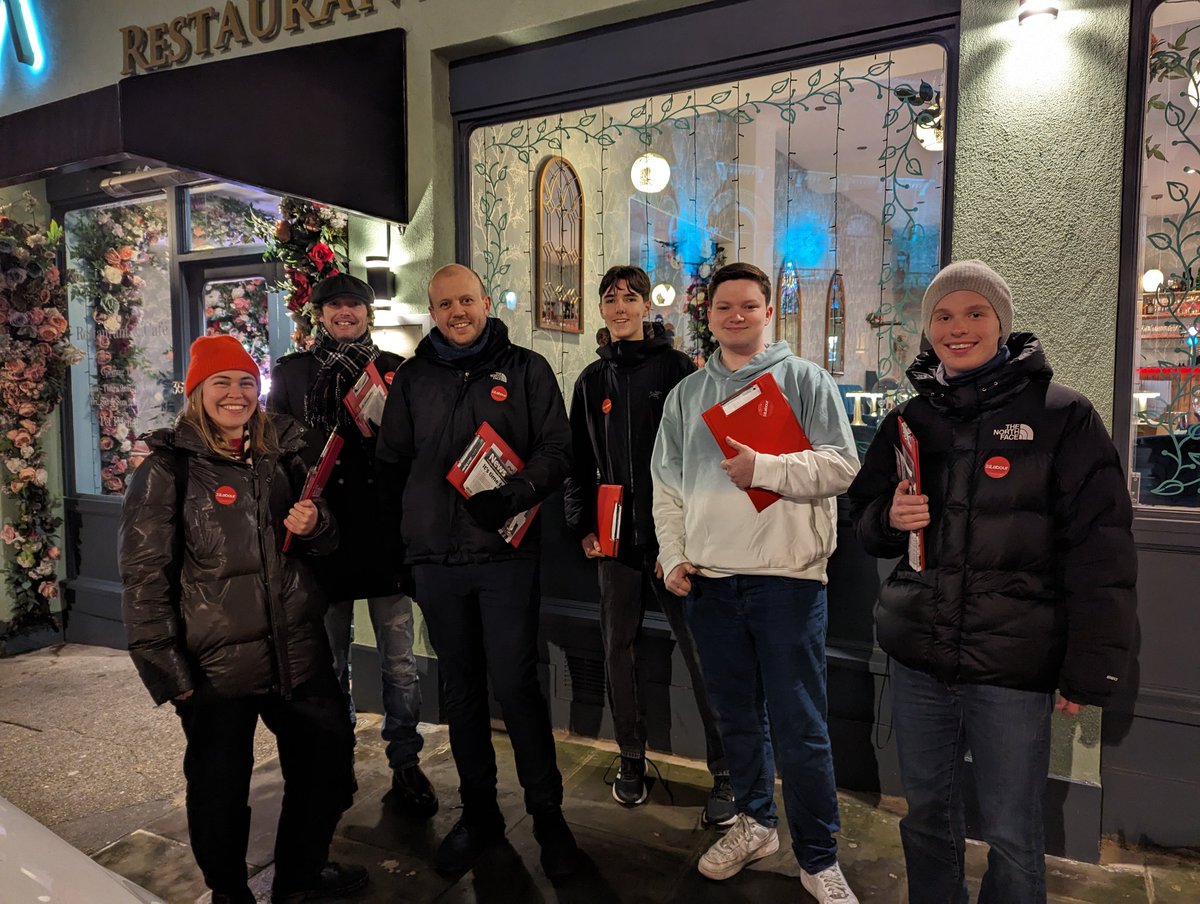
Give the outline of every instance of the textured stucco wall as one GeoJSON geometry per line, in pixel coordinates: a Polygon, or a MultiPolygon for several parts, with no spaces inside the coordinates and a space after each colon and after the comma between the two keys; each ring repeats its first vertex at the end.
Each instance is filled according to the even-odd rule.
{"type": "Polygon", "coordinates": [[[963,0],[960,82],[958,103],[953,258],[983,258],[1010,281],[1017,310],[1016,326],[1035,330],[1044,340],[1058,379],[1089,396],[1110,426],[1112,422],[1113,368],[1119,276],[1119,250],[1125,94],[1129,36],[1129,4],[1120,0],[1077,0],[1065,5],[1057,21],[1038,33],[1017,25],[1016,4],[984,0],[963,0]]]}

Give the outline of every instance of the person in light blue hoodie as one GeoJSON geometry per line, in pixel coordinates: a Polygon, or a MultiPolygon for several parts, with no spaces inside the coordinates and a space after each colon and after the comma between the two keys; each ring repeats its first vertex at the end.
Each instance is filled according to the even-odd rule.
{"type": "Polygon", "coordinates": [[[681,381],[668,396],[653,452],[654,518],[666,588],[684,599],[685,615],[696,642],[712,706],[724,741],[738,812],[736,823],[699,859],[698,870],[709,879],[728,879],[749,863],[778,851],[777,816],[773,795],[776,760],[782,773],[784,802],[803,887],[820,902],[858,903],[837,861],[838,804],[827,724],[825,640],[827,631],[826,566],[836,544],[836,496],[848,488],[859,467],[850,425],[834,382],[824,369],[793,354],[786,341],[770,342],[771,287],[768,275],[753,265],[735,262],[714,272],[708,287],[710,327],[721,348],[702,369],[681,381]],[[726,459],[701,414],[768,371],[772,374],[813,446],[809,450],[778,455],[757,452],[733,435],[726,439],[737,455],[726,459]],[[752,486],[774,491],[783,497],[759,513],[744,491],[752,486]]]}

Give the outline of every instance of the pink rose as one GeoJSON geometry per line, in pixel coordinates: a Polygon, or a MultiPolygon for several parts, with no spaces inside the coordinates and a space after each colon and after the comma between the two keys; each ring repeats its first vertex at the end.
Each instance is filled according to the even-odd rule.
{"type": "Polygon", "coordinates": [[[49,342],[56,339],[60,336],[61,331],[50,324],[44,324],[38,327],[37,334],[37,338],[42,341],[49,342]]]}
{"type": "Polygon", "coordinates": [[[5,524],[0,532],[0,538],[4,543],[12,545],[18,538],[18,534],[12,524],[5,524]]]}
{"type": "Polygon", "coordinates": [[[104,483],[104,487],[111,492],[121,492],[124,488],[124,483],[122,479],[118,477],[113,477],[105,480],[104,483]]]}
{"type": "Polygon", "coordinates": [[[33,308],[28,312],[29,322],[35,325],[40,325],[45,318],[45,312],[40,308],[33,308]]]}
{"type": "Polygon", "coordinates": [[[61,551],[59,547],[55,546],[51,546],[47,551],[47,557],[52,560],[58,560],[61,555],[61,551]]]}
{"type": "Polygon", "coordinates": [[[57,582],[50,580],[42,582],[38,587],[38,592],[47,599],[53,599],[57,598],[59,591],[57,582]]]}

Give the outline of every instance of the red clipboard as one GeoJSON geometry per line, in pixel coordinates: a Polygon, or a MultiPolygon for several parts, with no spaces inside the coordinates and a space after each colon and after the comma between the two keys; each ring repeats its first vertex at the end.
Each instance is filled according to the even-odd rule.
{"type": "MultiPolygon", "coordinates": [[[[316,462],[309,470],[307,478],[298,501],[319,498],[328,482],[344,442],[335,429],[330,435],[316,462]]],[[[286,535],[282,548],[282,552],[287,552],[290,547],[294,534],[289,530],[286,535]]]]}
{"type": "MultiPolygon", "coordinates": [[[[900,445],[896,447],[897,471],[900,480],[908,479],[910,483],[909,494],[914,495],[921,495],[921,484],[919,454],[919,444],[915,435],[902,417],[897,416],[898,433],[900,445]]],[[[925,559],[924,528],[909,532],[908,547],[908,561],[911,568],[918,573],[924,571],[925,559]]]]}
{"type": "Polygon", "coordinates": [[[372,424],[380,424],[388,390],[375,364],[372,360],[367,364],[362,373],[344,397],[343,401],[353,418],[357,427],[364,437],[371,437],[376,434],[372,424]]]}
{"type": "Polygon", "coordinates": [[[624,489],[623,485],[601,484],[597,492],[597,538],[602,554],[608,557],[617,557],[623,511],[623,495],[624,489]]]}
{"type": "MultiPolygon", "coordinates": [[[[727,436],[759,452],[776,455],[812,449],[812,445],[773,376],[766,373],[701,414],[726,458],[734,457],[737,453],[726,441],[727,436]]],[[[776,492],[751,486],[745,491],[759,513],[782,497],[776,492]]]]}
{"type": "MultiPolygon", "coordinates": [[[[476,493],[498,488],[524,467],[523,461],[485,420],[480,426],[460,456],[445,477],[464,497],[469,498],[476,493]]],[[[508,519],[498,532],[514,548],[518,546],[528,531],[534,516],[540,507],[540,503],[528,510],[517,514],[508,519]]]]}

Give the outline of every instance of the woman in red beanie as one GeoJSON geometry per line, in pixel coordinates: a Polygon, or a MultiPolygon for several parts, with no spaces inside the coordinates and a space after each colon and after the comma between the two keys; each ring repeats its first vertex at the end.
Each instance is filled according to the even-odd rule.
{"type": "Polygon", "coordinates": [[[125,498],[119,547],[124,617],[132,659],[156,703],[173,702],[186,736],[187,813],[192,849],[216,904],[251,902],[245,861],[250,823],[248,800],[255,730],[259,717],[276,736],[285,786],[275,848],[274,902],[294,902],[345,895],[367,884],[364,868],[326,862],[333,831],[354,794],[352,735],[322,622],[325,603],[304,560],[308,555],[329,553],[337,544],[336,524],[320,502],[297,501],[307,473],[299,455],[305,443],[302,424],[259,407],[259,368],[233,336],[200,337],[193,345],[186,381],[187,404],[175,427],[146,435],[152,453],[133,475],[125,498]],[[289,531],[297,537],[286,554],[281,549],[289,531]]]}

